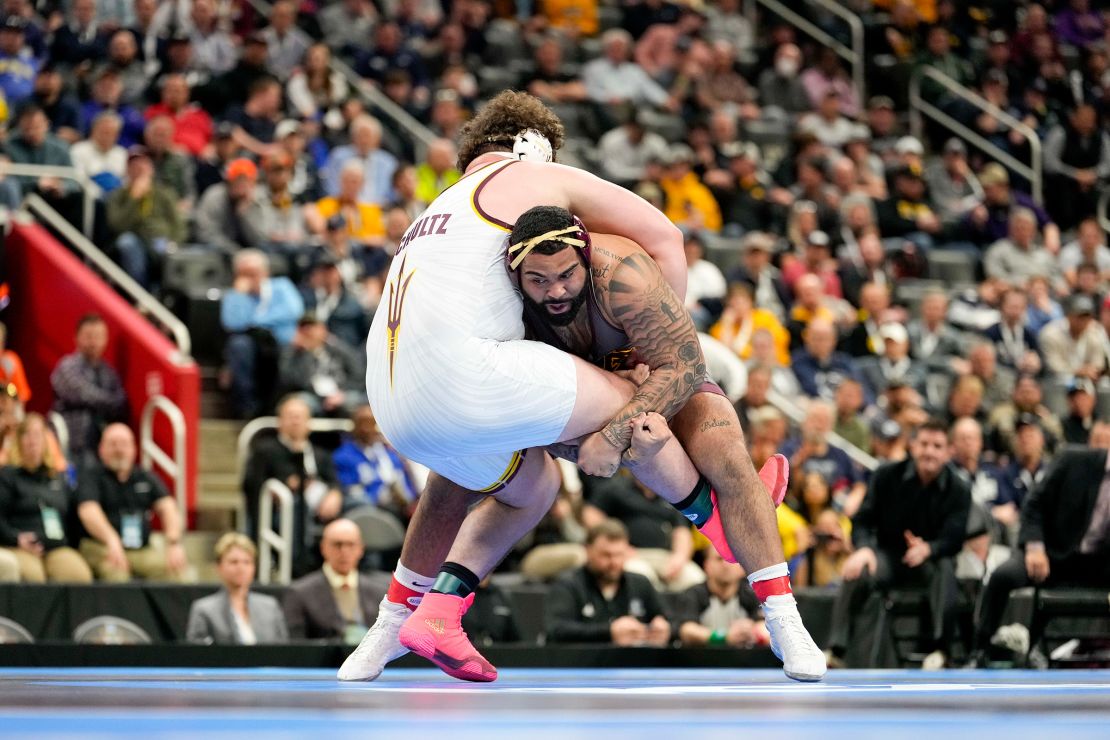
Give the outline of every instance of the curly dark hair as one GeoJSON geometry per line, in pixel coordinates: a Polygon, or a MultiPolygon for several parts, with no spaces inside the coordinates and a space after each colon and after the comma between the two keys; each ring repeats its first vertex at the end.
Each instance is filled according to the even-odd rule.
{"type": "Polygon", "coordinates": [[[493,151],[512,151],[514,136],[527,129],[534,129],[549,139],[553,154],[562,146],[564,139],[564,126],[557,116],[536,97],[524,92],[506,90],[493,98],[471,119],[462,128],[459,139],[457,167],[462,173],[475,158],[482,154],[493,151]]]}

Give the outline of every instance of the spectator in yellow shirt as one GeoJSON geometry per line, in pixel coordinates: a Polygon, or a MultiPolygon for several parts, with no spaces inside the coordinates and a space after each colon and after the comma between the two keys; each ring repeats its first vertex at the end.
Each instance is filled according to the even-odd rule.
{"type": "Polygon", "coordinates": [[[690,147],[683,144],[676,144],[671,150],[668,164],[659,185],[665,193],[665,214],[673,223],[695,229],[704,229],[715,233],[721,231],[722,219],[719,205],[708,188],[700,181],[692,169],[694,154],[690,147]]]}
{"type": "Polygon", "coordinates": [[[309,219],[312,230],[319,234],[323,233],[328,219],[336,215],[344,216],[351,239],[362,244],[379,245],[383,243],[386,234],[380,206],[358,200],[365,178],[362,161],[353,160],[346,163],[339,173],[339,195],[325,197],[315,203],[315,214],[309,219]]]}
{"type": "Polygon", "coordinates": [[[777,361],[784,366],[789,364],[789,354],[790,334],[773,313],[768,310],[754,307],[753,288],[749,283],[738,282],[730,284],[725,299],[725,307],[718,322],[712,326],[709,333],[729,347],[743,360],[749,360],[752,354],[752,338],[758,330],[767,330],[772,336],[777,361]]]}
{"type": "Polygon", "coordinates": [[[543,13],[546,17],[551,27],[585,36],[595,36],[599,30],[598,11],[598,0],[543,0],[542,5],[543,13]]]}
{"type": "Polygon", "coordinates": [[[426,161],[416,168],[416,199],[425,204],[431,203],[439,194],[459,180],[460,174],[455,166],[457,154],[455,146],[450,140],[441,138],[434,141],[428,146],[426,161]]]}

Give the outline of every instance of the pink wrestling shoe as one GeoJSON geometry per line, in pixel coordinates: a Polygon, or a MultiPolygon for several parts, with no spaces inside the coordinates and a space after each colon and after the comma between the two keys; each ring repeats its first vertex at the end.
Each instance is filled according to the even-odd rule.
{"type": "Polygon", "coordinates": [[[479,682],[489,682],[497,679],[497,670],[472,645],[461,625],[461,619],[474,600],[473,593],[464,598],[452,595],[432,592],[425,595],[420,605],[407,620],[398,635],[401,645],[433,662],[450,676],[464,680],[479,682]]]}
{"type": "MultiPolygon", "coordinates": [[[[787,490],[789,478],[789,463],[785,455],[777,454],[767,460],[759,472],[759,476],[766,488],[776,508],[782,503],[787,490]]],[[[711,491],[713,510],[710,518],[699,530],[711,543],[725,561],[731,563],[737,562],[727,542],[723,530],[716,491],[711,491]]]]}

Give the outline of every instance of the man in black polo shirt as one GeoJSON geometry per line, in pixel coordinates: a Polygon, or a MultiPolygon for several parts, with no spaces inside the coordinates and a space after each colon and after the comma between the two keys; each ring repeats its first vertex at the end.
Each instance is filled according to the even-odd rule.
{"type": "Polygon", "coordinates": [[[136,443],[132,432],[125,424],[115,423],[105,428],[99,443],[98,460],[81,471],[77,488],[78,515],[85,531],[78,549],[100,581],[125,582],[136,576],[144,579],[181,581],[188,580],[189,569],[182,543],[183,523],[176,502],[159,479],[148,471],[135,467],[136,443]],[[166,545],[164,550],[150,545],[151,513],[157,513],[162,523],[166,545]]]}
{"type": "Polygon", "coordinates": [[[932,620],[931,651],[923,666],[929,670],[943,667],[947,659],[944,651],[950,641],[958,592],[953,559],[963,545],[970,502],[970,487],[949,467],[949,439],[944,424],[932,419],[916,429],[911,437],[910,459],[881,466],[873,474],[865,497],[853,521],[853,541],[857,550],[845,563],[843,570],[844,583],[834,603],[828,650],[831,660],[841,662],[847,648],[852,617],[857,614],[874,587],[880,589],[921,587],[927,589],[932,620]]]}
{"type": "Polygon", "coordinates": [[[586,565],[556,582],[549,593],[547,609],[547,640],[553,643],[611,643],[618,646],[648,645],[665,646],[671,641],[671,626],[664,616],[660,598],[646,577],[623,571],[629,548],[627,529],[617,520],[607,520],[589,530],[586,547],[587,559],[586,565]]]}

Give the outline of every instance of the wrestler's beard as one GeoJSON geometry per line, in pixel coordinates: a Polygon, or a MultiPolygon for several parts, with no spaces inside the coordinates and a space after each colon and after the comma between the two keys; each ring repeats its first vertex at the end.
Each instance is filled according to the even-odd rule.
{"type": "MultiPolygon", "coordinates": [[[[533,310],[552,326],[560,328],[568,326],[573,323],[586,299],[586,291],[584,288],[571,302],[569,309],[561,314],[553,314],[546,308],[547,301],[537,303],[525,294],[524,299],[533,310]]],[[[550,301],[550,303],[562,303],[566,301],[550,301]]]]}

